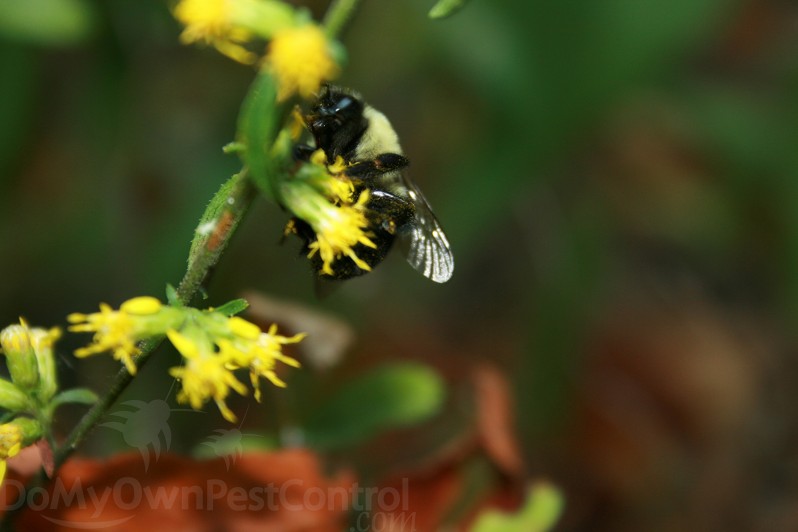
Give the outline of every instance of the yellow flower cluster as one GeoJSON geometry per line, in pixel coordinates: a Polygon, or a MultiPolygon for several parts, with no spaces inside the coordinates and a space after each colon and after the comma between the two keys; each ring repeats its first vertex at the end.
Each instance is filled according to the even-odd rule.
{"type": "Polygon", "coordinates": [[[358,267],[369,272],[370,266],[358,257],[354,249],[358,243],[373,248],[377,246],[368,238],[367,231],[369,223],[366,217],[366,205],[369,195],[368,191],[363,191],[355,204],[348,205],[332,206],[321,211],[319,217],[311,225],[316,233],[317,240],[309,244],[309,258],[318,252],[323,262],[322,272],[329,275],[333,274],[332,263],[342,256],[348,256],[358,267]]]}
{"type": "Polygon", "coordinates": [[[7,466],[7,459],[17,455],[21,449],[22,445],[22,432],[17,423],[5,423],[0,426],[0,482],[1,484],[6,474],[7,466]]]}
{"type": "Polygon", "coordinates": [[[158,325],[167,319],[181,318],[173,312],[161,313],[164,308],[159,300],[152,297],[144,296],[131,299],[123,303],[118,311],[113,310],[108,304],[100,303],[100,312],[91,314],[73,313],[68,316],[68,321],[73,324],[68,330],[75,332],[94,332],[93,343],[75,351],[75,356],[82,358],[92,355],[110,351],[115,359],[123,362],[130,373],[135,375],[136,369],[134,358],[141,352],[136,344],[140,341],[158,335],[158,325]]]}
{"type": "Polygon", "coordinates": [[[0,484],[5,477],[7,466],[7,460],[17,455],[21,449],[30,445],[42,438],[43,433],[41,424],[37,421],[28,417],[19,417],[10,422],[0,425],[0,484]]]}
{"type": "Polygon", "coordinates": [[[174,7],[174,17],[186,27],[180,37],[184,44],[199,42],[212,45],[223,54],[239,62],[246,64],[251,64],[255,62],[257,56],[242,46],[252,38],[252,33],[245,27],[237,23],[236,10],[242,3],[229,0],[183,0],[174,7]]]}
{"type": "Polygon", "coordinates": [[[16,325],[11,325],[0,331],[0,345],[6,356],[6,361],[13,383],[22,390],[36,390],[42,398],[49,399],[54,395],[57,387],[52,347],[62,333],[57,327],[49,330],[38,328],[31,328],[25,320],[20,317],[20,323],[16,325]]]}
{"type": "Polygon", "coordinates": [[[246,368],[249,372],[256,399],[260,400],[259,380],[262,376],[281,388],[286,385],[276,374],[277,361],[293,367],[300,367],[299,361],[282,354],[282,345],[300,342],[304,334],[287,337],[278,335],[274,325],[266,332],[247,320],[211,309],[204,311],[191,308],[162,305],[156,298],[138,297],[121,304],[119,311],[102,304],[99,313],[70,315],[69,319],[74,325],[69,329],[79,332],[94,332],[93,343],[76,351],[76,356],[86,356],[109,351],[115,358],[122,361],[131,373],[136,372],[135,358],[140,352],[136,344],[145,339],[165,335],[183,357],[184,365],[170,369],[170,374],[182,383],[177,400],[199,410],[209,399],[214,401],[226,420],[235,421],[236,417],[225,403],[231,390],[244,396],[248,390],[233,373],[237,370],[246,368]]]}
{"type": "Polygon", "coordinates": [[[301,367],[298,361],[283,354],[281,350],[282,345],[301,341],[305,334],[299,334],[290,338],[276,334],[276,326],[272,326],[268,332],[263,332],[258,326],[239,317],[230,317],[225,323],[206,329],[191,328],[182,333],[172,330],[167,333],[170,340],[186,360],[184,366],[170,369],[170,374],[181,381],[183,387],[178,395],[178,402],[188,403],[195,409],[199,409],[208,400],[213,399],[225,419],[234,422],[237,418],[225,403],[231,389],[244,396],[248,390],[235,376],[233,371],[248,368],[256,400],[261,400],[259,378],[263,376],[279,387],[287,386],[276,374],[275,367],[278,361],[294,367],[301,367]]]}
{"type": "Polygon", "coordinates": [[[252,64],[257,62],[258,55],[246,47],[257,40],[266,40],[270,43],[261,67],[270,71],[278,83],[278,100],[285,101],[296,93],[304,98],[312,97],[324,81],[334,78],[338,73],[338,66],[331,52],[332,45],[322,30],[316,25],[307,21],[288,4],[274,0],[181,0],[174,8],[174,17],[186,27],[180,37],[183,43],[201,43],[213,46],[223,54],[241,63],[252,64]]]}
{"type": "Polygon", "coordinates": [[[333,275],[333,263],[342,257],[348,257],[361,269],[369,271],[371,267],[356,254],[355,247],[361,245],[376,249],[369,230],[368,210],[369,190],[363,190],[355,199],[354,188],[351,180],[344,175],[345,165],[340,158],[328,166],[323,151],[319,150],[311,157],[310,163],[306,165],[297,173],[296,178],[283,184],[282,191],[282,199],[285,206],[299,218],[308,223],[314,231],[316,237],[314,241],[308,243],[308,258],[312,257],[318,253],[322,261],[322,274],[333,275]]]}

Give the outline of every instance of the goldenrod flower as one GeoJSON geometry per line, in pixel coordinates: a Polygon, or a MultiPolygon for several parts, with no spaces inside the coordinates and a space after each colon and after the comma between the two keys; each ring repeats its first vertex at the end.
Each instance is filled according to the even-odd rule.
{"type": "Polygon", "coordinates": [[[12,457],[20,452],[22,444],[22,432],[19,426],[13,422],[0,425],[0,483],[2,483],[6,473],[7,465],[6,463],[7,459],[12,457]]]}
{"type": "Polygon", "coordinates": [[[62,332],[57,328],[46,330],[39,328],[31,328],[24,319],[20,318],[20,324],[7,327],[0,332],[0,342],[7,359],[7,364],[14,384],[25,390],[32,390],[38,387],[40,396],[46,399],[52,397],[56,390],[55,367],[51,348],[62,332]]]}
{"type": "Polygon", "coordinates": [[[267,39],[277,30],[295,24],[293,8],[283,3],[270,0],[181,0],[174,8],[174,17],[186,27],[179,38],[185,44],[198,42],[214,46],[217,50],[240,63],[251,64],[257,60],[257,56],[244,47],[256,37],[267,39]]]}
{"type": "Polygon", "coordinates": [[[278,101],[284,101],[296,93],[308,100],[317,92],[324,81],[334,78],[338,73],[338,66],[332,56],[330,43],[322,30],[317,25],[309,24],[302,26],[283,29],[274,34],[270,43],[266,59],[266,66],[274,75],[278,83],[278,101]]]}
{"type": "Polygon", "coordinates": [[[75,355],[81,358],[107,351],[111,352],[114,358],[123,362],[131,374],[136,374],[136,367],[133,358],[141,353],[135,343],[141,340],[160,334],[176,320],[182,319],[180,315],[174,311],[165,315],[160,310],[170,308],[161,306],[160,301],[152,297],[137,297],[124,302],[116,312],[107,304],[100,304],[100,312],[91,314],[74,313],[68,316],[68,321],[74,324],[68,330],[75,332],[94,332],[93,343],[75,351],[75,355]]]}
{"type": "Polygon", "coordinates": [[[275,371],[275,366],[278,361],[293,367],[300,367],[300,363],[296,360],[283,354],[282,345],[300,342],[306,335],[303,333],[288,337],[277,335],[277,325],[272,325],[268,332],[263,332],[256,326],[239,318],[231,318],[230,328],[235,336],[231,339],[225,339],[218,341],[220,352],[229,359],[231,367],[246,368],[250,369],[250,378],[255,394],[255,399],[260,402],[261,394],[259,384],[260,377],[266,378],[276,386],[285,387],[286,383],[278,377],[275,371]],[[232,321],[237,319],[246,324],[245,327],[239,322],[232,321]]]}
{"type": "Polygon", "coordinates": [[[11,325],[0,331],[0,345],[6,356],[7,365],[14,384],[23,389],[32,390],[38,383],[38,367],[30,335],[30,331],[25,321],[21,319],[19,325],[11,325]]]}
{"type": "Polygon", "coordinates": [[[327,165],[327,159],[323,150],[319,149],[314,152],[311,157],[311,164],[304,167],[297,177],[303,179],[335,204],[351,204],[353,200],[354,185],[351,179],[343,173],[348,166],[340,155],[332,164],[327,165]]]}
{"type": "MultiPolygon", "coordinates": [[[[123,303],[117,311],[102,303],[99,314],[74,314],[69,316],[72,331],[95,333],[92,345],[76,350],[76,356],[86,356],[105,351],[113,353],[114,357],[124,362],[131,373],[135,373],[134,357],[140,353],[135,344],[142,340],[165,334],[184,359],[184,365],[170,369],[170,374],[181,381],[181,390],[177,395],[178,402],[190,404],[193,409],[200,409],[209,399],[214,401],[225,419],[234,422],[236,417],[225,402],[232,390],[244,396],[249,390],[236,377],[232,371],[242,368],[249,368],[258,399],[257,380],[261,375],[280,385],[285,386],[274,372],[275,362],[279,361],[297,367],[299,362],[280,353],[280,345],[299,341],[304,335],[289,338],[276,335],[276,327],[264,334],[257,325],[227,313],[243,309],[240,302],[232,302],[217,310],[203,310],[187,307],[162,305],[157,299],[150,297],[137,297],[123,303]]],[[[14,411],[23,410],[25,396],[16,390],[13,384],[0,379],[0,405],[4,402],[20,407],[14,411]]]]}
{"type": "MultiPolygon", "coordinates": [[[[309,258],[318,253],[322,261],[322,274],[333,275],[332,263],[344,256],[348,257],[363,270],[370,271],[370,266],[356,255],[355,247],[361,245],[376,249],[376,244],[370,239],[369,222],[366,214],[368,210],[366,206],[369,198],[369,190],[362,191],[355,203],[337,205],[306,183],[295,180],[284,184],[281,190],[284,205],[299,218],[310,225],[316,236],[316,240],[309,243],[309,258]]],[[[330,175],[329,179],[336,179],[330,175]]]]}
{"type": "Polygon", "coordinates": [[[333,275],[332,263],[342,256],[348,256],[359,268],[370,272],[370,266],[356,255],[354,248],[358,243],[376,249],[376,245],[369,239],[366,231],[369,224],[365,212],[365,206],[369,195],[368,191],[363,191],[356,203],[350,206],[345,205],[337,207],[331,206],[323,210],[317,220],[309,222],[316,234],[317,241],[309,243],[309,258],[318,252],[323,262],[322,272],[329,275],[333,275]]]}
{"type": "Polygon", "coordinates": [[[29,332],[37,362],[39,375],[39,396],[43,399],[48,399],[54,396],[58,389],[58,384],[55,357],[53,353],[53,347],[55,343],[61,336],[61,331],[58,327],[47,330],[40,328],[31,328],[29,332]]]}
{"type": "Polygon", "coordinates": [[[6,460],[18,454],[22,448],[31,444],[40,439],[43,433],[41,424],[32,418],[20,417],[15,419],[11,422],[0,425],[0,484],[4,478],[6,471],[6,460]]]}
{"type": "Polygon", "coordinates": [[[184,44],[199,42],[215,46],[221,53],[239,62],[246,64],[251,64],[255,62],[256,56],[241,45],[250,40],[252,34],[246,29],[235,25],[233,16],[236,3],[230,0],[182,0],[174,9],[174,15],[177,20],[186,26],[180,37],[184,44]]]}
{"type": "Polygon", "coordinates": [[[179,403],[189,403],[193,409],[200,409],[208,399],[213,399],[217,405],[224,418],[231,422],[236,422],[236,417],[225,402],[231,388],[238,393],[244,396],[247,392],[246,386],[239,382],[228,367],[229,359],[222,353],[215,353],[207,341],[190,337],[173,330],[166,333],[172,343],[186,360],[184,366],[170,369],[170,374],[181,381],[182,389],[177,398],[179,403]]]}

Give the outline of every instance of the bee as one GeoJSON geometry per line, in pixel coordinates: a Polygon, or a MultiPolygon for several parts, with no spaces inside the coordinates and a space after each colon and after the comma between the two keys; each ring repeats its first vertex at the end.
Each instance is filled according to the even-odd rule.
{"type": "MultiPolygon", "coordinates": [[[[353,91],[329,85],[324,87],[320,95],[304,118],[305,125],[315,141],[315,146],[298,145],[295,150],[296,159],[307,161],[315,150],[322,149],[329,163],[341,157],[346,166],[343,174],[351,179],[355,187],[355,198],[364,190],[369,190],[366,217],[369,223],[370,239],[376,247],[358,244],[353,248],[357,256],[372,268],[382,262],[397,239],[409,264],[432,281],[442,283],[450,280],[454,267],[453,254],[447,238],[429,204],[415,183],[406,176],[404,170],[409,163],[400,146],[397,134],[384,114],[369,106],[353,91]]],[[[347,256],[337,258],[332,267],[333,275],[321,274],[322,263],[318,253],[311,257],[312,266],[320,278],[343,280],[367,273],[347,256]]],[[[316,238],[312,228],[301,220],[295,218],[292,222],[293,229],[305,242],[305,249],[316,238]]]]}

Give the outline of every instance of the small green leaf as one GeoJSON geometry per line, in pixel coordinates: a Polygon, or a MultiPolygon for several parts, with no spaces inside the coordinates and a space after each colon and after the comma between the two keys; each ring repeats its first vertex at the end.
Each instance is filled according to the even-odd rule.
{"type": "Polygon", "coordinates": [[[441,378],[429,367],[415,363],[400,363],[381,367],[355,379],[317,409],[305,425],[307,443],[320,449],[329,450],[347,446],[372,436],[380,430],[394,428],[420,422],[436,414],[441,408],[445,394],[445,385],[441,378]]]}
{"type": "Polygon", "coordinates": [[[543,532],[549,530],[555,525],[561,514],[564,506],[564,500],[561,492],[553,486],[547,483],[540,483],[531,487],[524,505],[516,514],[508,514],[493,510],[486,511],[479,516],[471,530],[473,532],[543,532]]]}
{"type": "Polygon", "coordinates": [[[466,4],[466,0],[439,0],[431,9],[428,14],[429,18],[436,19],[441,19],[449,17],[461,9],[466,4]]]}
{"type": "Polygon", "coordinates": [[[233,141],[225,145],[222,149],[224,154],[240,153],[244,152],[246,147],[243,143],[233,141]]]}
{"type": "Polygon", "coordinates": [[[245,299],[236,299],[228,302],[220,306],[215,308],[214,311],[224,314],[229,317],[237,314],[248,308],[249,304],[245,299]]]}
{"type": "Polygon", "coordinates": [[[168,283],[166,286],[166,295],[167,303],[171,306],[177,308],[183,307],[183,302],[181,301],[176,289],[172,284],[168,283]]]}
{"type": "Polygon", "coordinates": [[[96,393],[86,388],[75,388],[66,390],[56,395],[51,402],[51,407],[53,410],[64,404],[73,403],[90,405],[96,403],[98,399],[98,397],[96,393]]]}
{"type": "Polygon", "coordinates": [[[273,145],[283,118],[283,108],[277,102],[277,84],[268,72],[263,71],[255,78],[243,103],[239,117],[237,142],[246,147],[241,155],[254,183],[273,198],[278,199],[275,183],[275,170],[278,166],[272,157],[271,149],[273,145]]]}

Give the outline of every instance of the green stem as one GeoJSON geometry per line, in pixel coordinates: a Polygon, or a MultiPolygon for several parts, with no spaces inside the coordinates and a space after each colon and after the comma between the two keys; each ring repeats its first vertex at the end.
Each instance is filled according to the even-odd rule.
{"type": "Polygon", "coordinates": [[[337,37],[342,31],[353,15],[361,0],[333,0],[324,18],[323,22],[327,35],[331,38],[337,37]]]}
{"type": "MultiPolygon", "coordinates": [[[[188,304],[200,290],[208,275],[221,257],[236,229],[248,210],[256,194],[256,189],[246,176],[246,172],[242,171],[223,185],[213,198],[201,220],[208,219],[209,211],[214,210],[213,214],[224,221],[224,226],[210,232],[203,238],[197,238],[192,246],[188,268],[177,290],[179,298],[184,304],[188,304]]],[[[117,374],[108,390],[82,418],[53,454],[53,476],[66,461],[129,385],[134,377],[123,367],[117,374]]],[[[163,336],[142,342],[139,346],[141,353],[136,359],[137,367],[142,368],[162,341],[163,336]]],[[[6,513],[0,525],[1,530],[13,530],[13,521],[25,506],[24,505],[6,513]]],[[[43,470],[29,484],[27,493],[31,488],[43,485],[48,478],[43,470]]]]}
{"type": "Polygon", "coordinates": [[[189,254],[187,271],[177,288],[177,294],[183,304],[188,305],[203,285],[210,272],[219,261],[236,229],[248,210],[257,193],[256,187],[249,178],[248,172],[245,167],[241,172],[231,177],[214,195],[200,220],[199,227],[203,233],[198,233],[192,243],[189,254]]]}
{"type": "MultiPolygon", "coordinates": [[[[188,306],[203,286],[208,276],[220,259],[239,224],[248,211],[257,191],[246,169],[234,176],[221,187],[209,204],[200,222],[200,228],[209,222],[213,223],[205,233],[196,235],[190,250],[187,270],[177,289],[179,300],[188,306]]],[[[116,376],[108,390],[84,416],[54,453],[53,460],[53,476],[66,461],[129,385],[134,377],[123,367],[116,376]]],[[[333,39],[340,34],[353,15],[361,0],[334,0],[325,15],[323,25],[328,36],[333,39]]],[[[164,339],[160,337],[145,341],[139,346],[141,353],[136,359],[138,369],[142,368],[164,339]]],[[[1,530],[13,530],[14,519],[26,507],[22,505],[4,515],[0,524],[1,530]]],[[[48,479],[43,469],[28,485],[28,489],[43,485],[48,479]]]]}
{"type": "MultiPolygon", "coordinates": [[[[222,186],[210,203],[202,220],[206,219],[209,211],[220,205],[227,206],[217,214],[217,218],[223,218],[225,227],[216,229],[194,243],[187,271],[177,289],[178,295],[182,303],[188,305],[203,285],[212,269],[218,262],[240,222],[248,210],[255,195],[255,188],[246,177],[246,172],[242,171],[222,186]]],[[[63,464],[99,420],[128,386],[134,377],[123,367],[106,393],[85,415],[54,454],[54,465],[56,470],[63,464]]],[[[161,344],[163,336],[143,342],[140,347],[141,353],[136,359],[137,368],[143,367],[157,347],[161,344]]]]}

